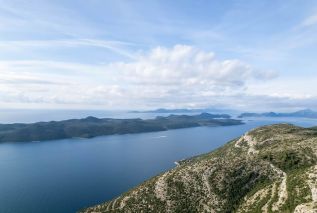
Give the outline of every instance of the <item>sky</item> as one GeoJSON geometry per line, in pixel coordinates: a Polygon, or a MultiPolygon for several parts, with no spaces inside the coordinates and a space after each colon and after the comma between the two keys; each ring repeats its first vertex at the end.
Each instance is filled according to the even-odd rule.
{"type": "Polygon", "coordinates": [[[317,0],[266,0],[262,1],[244,0],[187,0],[150,0],[0,0],[0,108],[55,109],[92,109],[121,110],[165,108],[224,108],[248,111],[289,111],[308,108],[317,110],[317,0]]]}

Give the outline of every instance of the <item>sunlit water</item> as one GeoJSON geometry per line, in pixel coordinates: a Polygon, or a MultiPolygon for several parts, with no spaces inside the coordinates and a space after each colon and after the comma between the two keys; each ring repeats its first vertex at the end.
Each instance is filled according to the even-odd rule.
{"type": "MultiPolygon", "coordinates": [[[[309,119],[282,119],[278,120],[266,119],[247,121],[245,125],[221,127],[203,127],[183,129],[160,132],[122,135],[108,136],[86,139],[71,139],[31,143],[8,143],[0,144],[0,213],[25,213],[29,212],[36,213],[67,213],[74,212],[86,206],[90,206],[113,198],[123,192],[151,177],[176,166],[175,161],[210,151],[239,136],[246,131],[258,126],[275,123],[286,122],[306,127],[317,125],[317,120],[309,119]]],[[[107,116],[111,117],[121,117],[119,116],[107,116]]]]}

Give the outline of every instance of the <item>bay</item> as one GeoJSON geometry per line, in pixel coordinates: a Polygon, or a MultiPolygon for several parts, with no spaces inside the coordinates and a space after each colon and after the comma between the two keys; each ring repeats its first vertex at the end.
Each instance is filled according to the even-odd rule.
{"type": "MultiPolygon", "coordinates": [[[[38,213],[66,213],[75,212],[80,209],[89,206],[111,199],[152,177],[174,167],[174,162],[186,158],[211,151],[251,129],[259,126],[277,123],[291,123],[305,127],[317,126],[317,120],[297,118],[282,118],[276,119],[263,118],[259,119],[246,120],[244,125],[219,127],[202,127],[173,130],[160,132],[106,136],[89,139],[69,139],[43,142],[23,143],[6,143],[0,144],[0,213],[23,213],[27,212],[38,213]]],[[[111,117],[122,117],[127,115],[118,114],[111,117]]],[[[155,115],[144,115],[149,117],[155,115]]],[[[129,115],[133,117],[138,115],[129,115]]]]}

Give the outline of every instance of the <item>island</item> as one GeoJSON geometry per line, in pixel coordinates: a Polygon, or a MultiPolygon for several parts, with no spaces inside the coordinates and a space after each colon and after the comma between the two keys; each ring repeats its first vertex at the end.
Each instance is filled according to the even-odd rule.
{"type": "Polygon", "coordinates": [[[313,111],[309,109],[306,109],[298,111],[289,113],[278,113],[274,112],[256,113],[249,113],[251,112],[242,113],[242,114],[238,116],[238,118],[255,117],[294,117],[311,118],[317,118],[317,112],[313,111]]]}
{"type": "MultiPolygon", "coordinates": [[[[132,113],[167,113],[199,113],[215,111],[220,111],[222,110],[214,109],[185,109],[187,108],[171,109],[160,108],[158,109],[153,110],[137,111],[129,111],[132,113]]],[[[230,118],[231,116],[227,114],[213,114],[214,118],[230,118]]]]}
{"type": "Polygon", "coordinates": [[[192,127],[207,126],[222,126],[243,124],[244,123],[240,120],[225,118],[221,119],[217,119],[218,115],[206,113],[202,113],[197,115],[170,115],[165,117],[161,116],[151,119],[144,120],[139,118],[131,119],[123,119],[103,118],[89,117],[81,119],[73,119],[60,121],[40,122],[28,124],[19,123],[11,124],[0,124],[0,142],[22,142],[41,141],[61,139],[72,138],[90,138],[98,136],[120,134],[138,133],[147,132],[164,131],[172,129],[176,129],[192,127]]]}

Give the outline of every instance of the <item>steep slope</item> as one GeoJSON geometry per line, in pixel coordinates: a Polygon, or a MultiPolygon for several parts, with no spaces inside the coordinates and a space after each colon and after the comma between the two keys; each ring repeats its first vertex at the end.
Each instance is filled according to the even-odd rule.
{"type": "Polygon", "coordinates": [[[311,212],[317,212],[317,130],[298,127],[286,124],[281,124],[258,128],[247,133],[241,137],[210,153],[199,156],[179,162],[179,166],[169,171],[151,179],[111,201],[83,210],[83,212],[211,212],[311,212]]]}

